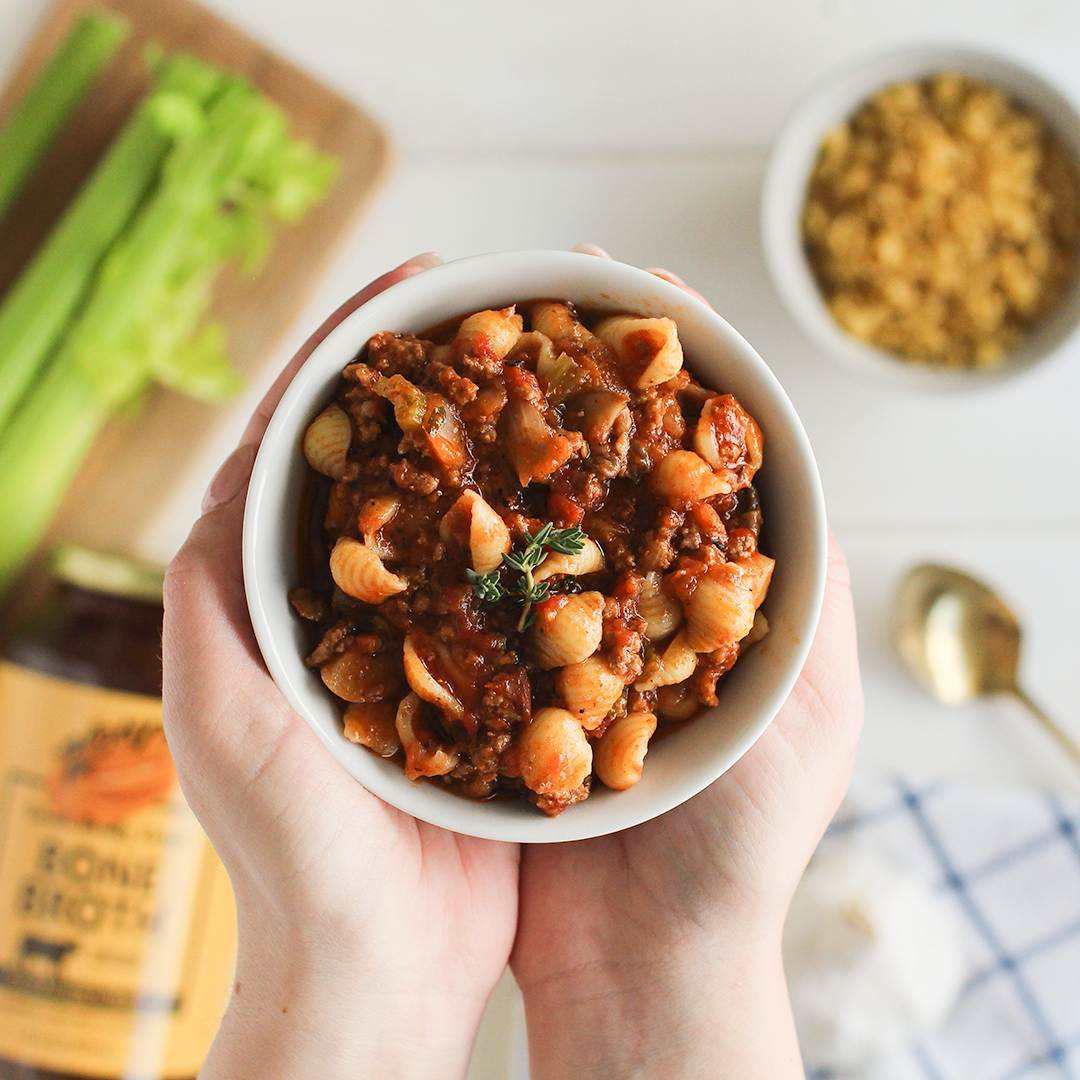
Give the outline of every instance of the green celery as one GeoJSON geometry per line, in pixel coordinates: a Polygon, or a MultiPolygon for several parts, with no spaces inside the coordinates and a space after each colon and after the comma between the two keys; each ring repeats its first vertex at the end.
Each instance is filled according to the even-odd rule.
{"type": "Polygon", "coordinates": [[[4,214],[27,180],[39,159],[99,74],[113,57],[130,32],[128,22],[114,15],[92,12],[83,16],[73,27],[0,130],[0,217],[4,214]]]}
{"type": "MultiPolygon", "coordinates": [[[[70,362],[51,365],[0,439],[0,508],[7,508],[0,521],[0,594],[5,591],[40,538],[104,424],[116,410],[70,362]]],[[[152,301],[144,316],[133,324],[128,340],[120,344],[122,352],[154,353],[160,366],[179,354],[188,362],[174,379],[186,393],[212,401],[240,389],[239,377],[225,363],[219,325],[211,324],[182,342],[176,341],[204,309],[192,292],[206,291],[204,282],[192,280],[185,291],[166,293],[152,301]],[[176,308],[185,304],[198,310],[177,313],[176,308]]],[[[162,382],[170,382],[158,368],[154,371],[162,382]]]]}
{"type": "Polygon", "coordinates": [[[187,55],[177,54],[162,63],[152,94],[145,98],[33,259],[0,304],[0,428],[1,432],[66,330],[105,253],[132,219],[157,177],[173,139],[168,127],[183,128],[177,117],[184,103],[195,110],[219,91],[224,77],[215,69],[187,55]]]}
{"type": "MultiPolygon", "coordinates": [[[[290,168],[270,182],[275,157],[287,154],[291,144],[281,112],[241,80],[231,78],[206,112],[205,122],[192,124],[165,161],[158,187],[102,262],[84,305],[47,370],[0,435],[0,592],[8,588],[54,513],[98,430],[112,414],[138,398],[154,378],[209,397],[235,388],[235,377],[224,364],[220,329],[196,326],[208,304],[210,283],[224,256],[251,253],[251,220],[236,228],[236,215],[256,207],[272,214],[279,185],[290,184],[294,191],[304,179],[290,168]]],[[[324,190],[331,174],[321,158],[315,161],[320,180],[311,183],[309,202],[324,190]]]]}
{"type": "Polygon", "coordinates": [[[545,374],[544,383],[544,393],[547,398],[557,404],[562,404],[571,396],[581,383],[583,376],[580,366],[564,351],[554,361],[545,374]]]}
{"type": "Polygon", "coordinates": [[[280,139],[285,125],[279,113],[244,82],[232,78],[209,111],[206,131],[179,145],[165,163],[160,185],[127,232],[115,245],[102,264],[98,282],[87,305],[66,338],[57,361],[70,357],[106,402],[118,408],[140,391],[151,373],[140,359],[121,347],[141,313],[168,283],[178,266],[182,266],[207,225],[219,212],[222,203],[236,192],[253,160],[257,161],[267,146],[280,139]]]}
{"type": "Polygon", "coordinates": [[[0,456],[6,464],[0,471],[0,507],[4,507],[0,527],[0,592],[5,592],[31,553],[110,413],[85,380],[71,377],[69,370],[57,365],[46,372],[0,439],[0,456]]]}
{"type": "Polygon", "coordinates": [[[151,298],[123,343],[130,364],[143,365],[155,380],[171,388],[204,401],[219,401],[243,389],[243,380],[230,364],[226,353],[224,328],[218,322],[204,322],[219,266],[218,261],[208,261],[204,255],[184,259],[184,264],[177,267],[157,296],[151,298]]]}

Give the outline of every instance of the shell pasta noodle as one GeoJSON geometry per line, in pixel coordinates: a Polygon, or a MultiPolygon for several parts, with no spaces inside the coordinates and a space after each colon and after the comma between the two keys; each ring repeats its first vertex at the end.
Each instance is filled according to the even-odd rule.
{"type": "Polygon", "coordinates": [[[333,400],[311,421],[302,444],[309,468],[300,581],[289,597],[311,632],[306,664],[341,702],[343,737],[401,765],[409,779],[438,784],[465,797],[521,796],[552,816],[586,798],[595,785],[622,792],[642,776],[651,741],[717,704],[723,678],[744,651],[769,631],[762,611],[774,562],[758,548],[763,521],[753,480],[764,459],[760,427],[732,395],[701,386],[687,371],[675,321],[624,312],[579,313],[560,299],[540,299],[469,314],[422,335],[377,333],[345,369],[333,400]]]}

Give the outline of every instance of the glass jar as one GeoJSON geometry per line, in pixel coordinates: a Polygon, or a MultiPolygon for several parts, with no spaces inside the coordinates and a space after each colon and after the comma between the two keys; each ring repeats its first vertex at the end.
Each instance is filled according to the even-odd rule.
{"type": "Polygon", "coordinates": [[[11,640],[0,666],[0,1080],[107,1078],[130,1080],[177,1080],[196,1076],[224,1009],[235,955],[235,916],[227,876],[179,791],[161,724],[162,571],[137,561],[66,545],[53,555],[53,590],[11,640]]]}

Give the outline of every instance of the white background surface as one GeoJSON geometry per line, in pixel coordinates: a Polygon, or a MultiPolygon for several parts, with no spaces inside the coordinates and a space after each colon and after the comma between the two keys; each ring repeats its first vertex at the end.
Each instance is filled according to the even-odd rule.
{"type": "MultiPolygon", "coordinates": [[[[1080,341],[1055,361],[998,389],[965,396],[918,397],[850,375],[816,352],[789,320],[767,276],[758,239],[758,195],[768,148],[788,109],[817,79],[849,58],[910,41],[949,41],[988,46],[1027,62],[1080,100],[1079,0],[606,0],[599,2],[499,0],[363,3],[352,0],[211,0],[210,6],[360,102],[387,126],[397,152],[389,182],[271,366],[276,369],[334,306],[373,277],[415,253],[436,249],[446,258],[515,247],[566,247],[590,239],[626,262],[669,267],[694,284],[772,365],[799,410],[818,454],[834,529],[848,553],[854,578],[867,703],[861,766],[986,781],[1074,782],[1009,704],[979,703],[956,711],[933,705],[903,674],[890,646],[891,595],[905,568],[928,557],[973,570],[1000,588],[1027,627],[1023,677],[1029,691],[1080,738],[1080,341]]],[[[196,483],[181,493],[145,543],[145,554],[166,559],[184,536],[215,466],[233,444],[261,387],[255,387],[215,432],[196,483]]],[[[501,989],[479,1046],[475,1077],[518,1076],[519,1035],[512,997],[501,989]]],[[[46,7],[42,0],[0,0],[0,76],[10,66],[46,7]]]]}

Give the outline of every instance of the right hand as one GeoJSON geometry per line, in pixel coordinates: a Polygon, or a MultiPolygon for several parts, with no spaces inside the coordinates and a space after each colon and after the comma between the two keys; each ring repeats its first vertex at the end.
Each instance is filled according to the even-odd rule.
{"type": "Polygon", "coordinates": [[[300,364],[333,327],[370,297],[426,266],[412,261],[385,275],[340,308],[299,353],[262,402],[237,449],[211,484],[205,511],[167,573],[164,642],[164,710],[168,740],[186,795],[229,871],[237,901],[240,940],[235,993],[201,1077],[268,1080],[317,1075],[321,1080],[464,1076],[485,1000],[505,967],[516,923],[518,847],[449,833],[390,807],[348,776],[281,695],[265,668],[248,616],[241,563],[241,535],[246,491],[257,447],[276,404],[300,364]]]}

